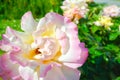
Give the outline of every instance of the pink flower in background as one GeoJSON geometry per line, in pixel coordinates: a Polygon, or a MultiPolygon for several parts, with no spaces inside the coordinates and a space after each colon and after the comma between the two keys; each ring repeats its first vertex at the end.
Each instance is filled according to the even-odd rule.
{"type": "Polygon", "coordinates": [[[67,0],[63,1],[63,6],[62,4],[61,8],[63,11],[63,15],[67,17],[71,20],[75,22],[76,23],[78,23],[78,20],[81,18],[85,17],[85,16],[88,11],[87,6],[88,6],[85,0],[67,0]]]}
{"type": "Polygon", "coordinates": [[[6,52],[0,57],[0,77],[1,77],[5,80],[79,80],[80,74],[79,70],[77,70],[77,68],[83,65],[86,60],[88,56],[88,49],[86,48],[85,47],[84,43],[81,43],[78,38],[78,33],[77,26],[66,18],[58,14],[54,13],[49,13],[38,22],[34,20],[32,15],[31,12],[28,12],[23,15],[21,23],[21,28],[23,32],[16,31],[8,27],[6,30],[6,33],[2,35],[3,38],[0,42],[0,49],[6,52]]]}
{"type": "Polygon", "coordinates": [[[103,10],[103,15],[106,16],[115,17],[120,16],[120,8],[118,6],[114,5],[112,5],[105,7],[103,10]]]}

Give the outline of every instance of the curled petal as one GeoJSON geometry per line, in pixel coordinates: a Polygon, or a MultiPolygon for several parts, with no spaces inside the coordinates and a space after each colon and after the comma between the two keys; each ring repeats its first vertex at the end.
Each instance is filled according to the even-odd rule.
{"type": "Polygon", "coordinates": [[[43,27],[47,27],[46,26],[50,27],[50,25],[47,25],[51,23],[51,24],[55,23],[53,24],[57,26],[55,27],[61,27],[64,23],[64,17],[55,13],[51,12],[52,13],[49,13],[43,18],[39,21],[37,28],[37,30],[39,30],[43,27]]]}
{"type": "Polygon", "coordinates": [[[19,37],[18,39],[17,35],[16,31],[15,31],[9,27],[7,27],[5,35],[4,33],[2,37],[4,38],[2,39],[9,43],[11,42],[12,43],[17,43],[19,41],[20,43],[19,37]]]}
{"type": "Polygon", "coordinates": [[[69,47],[69,39],[66,34],[66,33],[62,31],[59,29],[57,29],[56,32],[56,38],[58,39],[59,43],[61,46],[61,50],[62,54],[64,54],[68,51],[69,47]]]}
{"type": "Polygon", "coordinates": [[[31,12],[30,11],[26,13],[25,13],[22,18],[21,23],[21,28],[23,31],[31,33],[32,32],[36,29],[37,23],[37,21],[36,23],[33,17],[31,12]]]}
{"type": "Polygon", "coordinates": [[[17,50],[19,48],[17,47],[18,48],[15,47],[16,45],[19,46],[21,45],[21,42],[17,35],[16,31],[12,30],[9,26],[8,28],[7,26],[6,33],[2,35],[2,39],[3,38],[0,42],[0,49],[4,50],[2,51],[7,51],[7,52],[11,50],[17,50]]]}
{"type": "Polygon", "coordinates": [[[67,66],[71,67],[76,68],[83,65],[86,60],[87,56],[88,56],[88,52],[87,48],[85,48],[83,43],[80,43],[79,38],[78,40],[78,35],[77,26],[75,24],[71,23],[69,23],[67,29],[66,30],[66,34],[67,34],[69,39],[70,47],[68,51],[65,55],[62,55],[59,59],[60,62],[61,60],[64,64],[68,64],[67,66]],[[70,65],[69,64],[74,64],[74,66],[70,65]]]}
{"type": "Polygon", "coordinates": [[[9,39],[15,37],[16,35],[15,36],[15,31],[9,27],[7,27],[5,35],[8,36],[5,38],[7,38],[11,41],[13,39],[9,39]]]}

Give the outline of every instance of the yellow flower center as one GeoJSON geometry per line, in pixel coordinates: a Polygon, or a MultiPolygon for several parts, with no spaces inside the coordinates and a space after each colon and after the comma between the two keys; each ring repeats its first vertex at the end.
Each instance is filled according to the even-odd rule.
{"type": "Polygon", "coordinates": [[[51,27],[46,27],[46,30],[41,34],[40,38],[38,37],[36,41],[35,39],[35,43],[34,41],[31,45],[33,44],[34,48],[27,53],[23,55],[26,59],[33,60],[35,60],[43,62],[44,64],[48,63],[52,61],[54,61],[59,62],[57,61],[61,54],[61,51],[60,46],[57,40],[56,39],[55,34],[55,30],[56,26],[52,24],[51,25],[50,23],[51,27]]]}

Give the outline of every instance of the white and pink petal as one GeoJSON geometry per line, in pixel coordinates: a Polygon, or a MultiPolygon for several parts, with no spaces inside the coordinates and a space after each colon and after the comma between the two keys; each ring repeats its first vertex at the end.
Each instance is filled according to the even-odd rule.
{"type": "Polygon", "coordinates": [[[0,77],[1,77],[5,80],[11,79],[12,80],[22,80],[19,74],[18,69],[19,65],[11,61],[9,55],[7,54],[5,54],[1,56],[0,59],[0,77]]]}
{"type": "Polygon", "coordinates": [[[30,66],[24,67],[20,66],[19,69],[20,76],[24,79],[22,80],[40,80],[38,79],[39,77],[38,75],[37,72],[33,71],[35,70],[29,67],[30,66]]]}
{"type": "Polygon", "coordinates": [[[79,80],[80,74],[80,72],[78,70],[70,68],[65,66],[60,66],[62,67],[53,67],[47,74],[44,80],[79,80]]]}
{"type": "Polygon", "coordinates": [[[81,43],[78,38],[78,32],[77,27],[74,23],[70,22],[72,23],[69,23],[66,29],[66,35],[68,36],[69,40],[69,44],[70,44],[68,52],[64,55],[60,56],[59,61],[63,62],[65,65],[68,64],[67,66],[71,67],[76,68],[83,65],[86,60],[88,56],[88,52],[87,47],[86,49],[84,43],[81,43]],[[72,66],[73,63],[74,66],[72,66]]]}
{"type": "Polygon", "coordinates": [[[31,12],[29,11],[27,12],[22,16],[21,25],[21,29],[26,32],[29,33],[31,33],[36,30],[37,23],[34,19],[31,12]]]}

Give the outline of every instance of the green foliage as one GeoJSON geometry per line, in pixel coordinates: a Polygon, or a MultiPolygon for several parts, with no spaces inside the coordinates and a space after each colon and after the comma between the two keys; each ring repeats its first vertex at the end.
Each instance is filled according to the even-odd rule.
{"type": "Polygon", "coordinates": [[[20,19],[23,14],[28,11],[31,11],[35,17],[42,17],[47,13],[51,11],[57,12],[58,14],[58,12],[61,13],[60,8],[60,6],[62,2],[61,0],[0,0],[0,19],[20,19]]]}
{"type": "Polygon", "coordinates": [[[93,23],[98,20],[101,15],[101,12],[104,6],[104,4],[99,4],[93,3],[89,4],[89,6],[90,11],[87,15],[88,17],[80,20],[78,25],[79,31],[79,37],[81,41],[86,43],[86,47],[89,49],[89,56],[87,61],[83,67],[79,69],[82,71],[81,80],[119,80],[120,78],[117,76],[120,76],[120,43],[120,33],[119,29],[120,21],[120,17],[114,18],[112,18],[113,26],[109,27],[112,29],[110,30],[108,30],[103,27],[105,26],[97,26],[93,23]]]}

